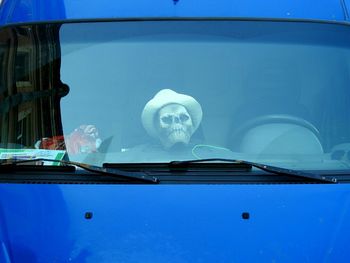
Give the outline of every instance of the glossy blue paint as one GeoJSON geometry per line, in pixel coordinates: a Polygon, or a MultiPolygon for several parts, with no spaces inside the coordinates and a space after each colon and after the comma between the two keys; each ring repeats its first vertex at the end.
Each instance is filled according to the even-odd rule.
{"type": "Polygon", "coordinates": [[[117,1],[113,0],[49,0],[3,0],[0,16],[0,24],[33,21],[62,20],[67,19],[85,19],[108,18],[145,17],[258,17],[281,18],[294,18],[311,19],[334,20],[341,21],[346,19],[345,6],[349,6],[349,0],[306,0],[302,1],[288,0],[281,1],[277,0],[267,0],[263,1],[257,0],[219,0],[215,1],[209,0],[129,0],[121,0],[117,1]]]}
{"type": "Polygon", "coordinates": [[[20,185],[2,184],[0,186],[1,230],[6,229],[6,233],[1,232],[1,241],[5,243],[9,253],[10,262],[348,262],[350,252],[347,248],[350,240],[349,216],[350,186],[346,184],[340,185],[160,185],[153,186],[145,185],[20,185]],[[242,212],[250,212],[250,218],[246,220],[242,218],[242,212]],[[85,219],[84,214],[88,211],[93,213],[92,219],[85,219]]]}

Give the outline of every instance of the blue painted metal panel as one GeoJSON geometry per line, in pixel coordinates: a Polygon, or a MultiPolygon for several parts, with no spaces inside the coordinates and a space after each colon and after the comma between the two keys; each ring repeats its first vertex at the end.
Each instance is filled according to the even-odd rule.
{"type": "Polygon", "coordinates": [[[350,241],[350,202],[350,186],[346,184],[339,185],[170,185],[20,185],[0,185],[1,225],[6,224],[8,236],[7,246],[11,257],[11,262],[251,262],[348,262],[350,252],[347,248],[350,241]],[[242,212],[250,212],[250,219],[242,219],[242,212]],[[93,213],[92,219],[85,219],[84,214],[88,211],[93,213]]]}
{"type": "Polygon", "coordinates": [[[1,10],[0,19],[0,24],[30,21],[38,21],[72,19],[111,18],[140,17],[260,17],[283,18],[300,18],[313,19],[336,20],[340,21],[345,19],[345,14],[341,0],[306,0],[302,1],[288,0],[281,1],[277,0],[268,0],[264,1],[256,0],[220,0],[216,1],[208,0],[155,0],[151,1],[147,0],[121,0],[117,1],[113,0],[53,0],[49,1],[43,0],[4,0],[1,10]]]}

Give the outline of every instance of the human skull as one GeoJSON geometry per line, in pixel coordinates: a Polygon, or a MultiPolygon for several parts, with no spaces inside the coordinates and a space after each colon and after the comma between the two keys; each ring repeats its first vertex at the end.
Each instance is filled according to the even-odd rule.
{"type": "Polygon", "coordinates": [[[158,118],[155,120],[159,138],[164,147],[168,149],[178,143],[188,144],[193,133],[194,129],[192,119],[186,108],[182,105],[178,104],[168,104],[160,109],[158,113],[158,118]]]}

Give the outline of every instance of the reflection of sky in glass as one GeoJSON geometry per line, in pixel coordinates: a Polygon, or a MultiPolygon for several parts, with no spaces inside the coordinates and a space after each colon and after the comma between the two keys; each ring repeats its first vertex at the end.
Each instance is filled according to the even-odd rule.
{"type": "MultiPolygon", "coordinates": [[[[201,104],[203,111],[203,120],[195,136],[209,147],[200,149],[193,157],[202,156],[208,157],[237,157],[237,155],[229,156],[227,151],[219,151],[220,147],[235,152],[243,151],[248,154],[275,154],[279,149],[293,158],[301,154],[316,155],[328,152],[336,145],[350,140],[348,98],[344,92],[349,83],[348,61],[349,53],[344,48],[325,46],[316,46],[309,44],[268,43],[249,41],[223,41],[220,37],[208,36],[199,42],[184,38],[173,42],[169,34],[166,41],[150,40],[147,36],[100,43],[96,42],[86,42],[82,44],[64,42],[61,75],[62,81],[70,86],[70,94],[62,100],[62,114],[64,133],[69,133],[81,124],[93,124],[98,128],[103,138],[113,136],[111,151],[118,152],[138,148],[138,153],[133,154],[132,162],[154,157],[157,161],[172,158],[163,153],[143,154],[141,152],[155,147],[140,147],[144,145],[151,145],[155,142],[147,134],[141,123],[141,113],[146,103],[161,89],[168,88],[192,96],[201,104]],[[250,143],[255,141],[247,138],[235,137],[240,129],[250,120],[270,115],[288,115],[305,120],[305,123],[290,124],[292,118],[286,120],[290,125],[273,125],[245,134],[251,136],[258,133],[258,139],[272,144],[237,145],[237,143],[250,143]],[[308,126],[313,126],[321,133],[315,136],[311,133],[308,126]],[[279,137],[266,139],[263,138],[272,134],[279,137]],[[214,152],[212,156],[207,152],[214,152]]],[[[61,39],[65,37],[63,29],[61,39]]]]}

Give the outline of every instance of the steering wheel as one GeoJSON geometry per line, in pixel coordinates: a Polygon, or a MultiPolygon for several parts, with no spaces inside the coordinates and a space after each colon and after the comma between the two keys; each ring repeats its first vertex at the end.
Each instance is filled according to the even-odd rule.
{"type": "Polygon", "coordinates": [[[265,115],[254,118],[247,121],[231,134],[229,138],[229,145],[231,149],[233,149],[240,144],[241,140],[246,132],[255,127],[267,124],[279,123],[280,124],[292,124],[303,127],[310,130],[319,140],[320,134],[317,128],[312,124],[304,119],[290,115],[282,114],[273,114],[269,115],[265,115]]]}

